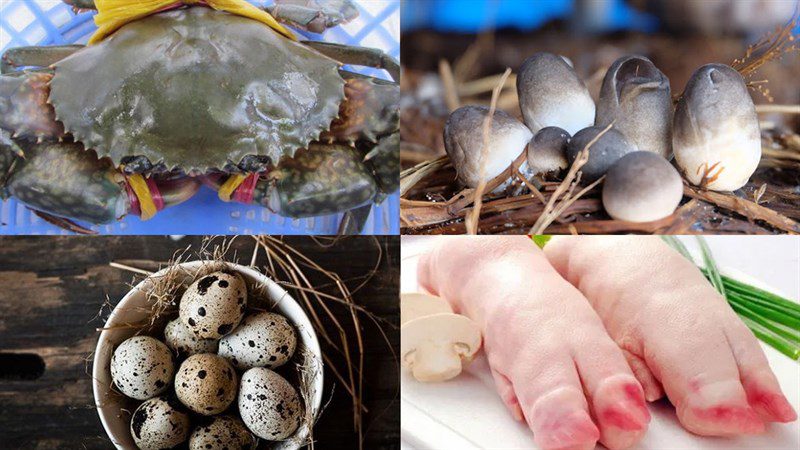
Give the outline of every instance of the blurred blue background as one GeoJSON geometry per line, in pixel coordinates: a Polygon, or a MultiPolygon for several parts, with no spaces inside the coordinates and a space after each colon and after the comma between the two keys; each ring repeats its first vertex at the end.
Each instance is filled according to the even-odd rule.
{"type": "MultiPolygon", "coordinates": [[[[261,207],[221,202],[210,188],[202,187],[194,197],[185,203],[161,211],[152,220],[142,221],[137,216],[127,216],[117,223],[89,227],[103,234],[336,234],[342,214],[303,219],[292,219],[279,216],[261,207]]],[[[96,28],[93,21],[93,13],[74,14],[71,7],[57,0],[0,0],[0,49],[29,45],[47,45],[77,43],[85,43],[96,28]]],[[[323,35],[297,31],[303,38],[379,48],[398,59],[400,55],[400,0],[356,0],[361,15],[351,23],[328,30],[323,35]]],[[[68,234],[70,233],[46,222],[13,198],[0,203],[0,234],[68,234]]],[[[399,234],[399,193],[394,193],[380,205],[374,205],[363,234],[399,234]]],[[[388,74],[381,70],[348,67],[348,69],[376,77],[388,78],[388,74]]],[[[268,5],[272,0],[251,0],[255,5],[268,5]]]]}
{"type": "MultiPolygon", "coordinates": [[[[489,28],[515,28],[525,31],[534,29],[552,20],[568,18],[576,11],[575,0],[405,0],[403,4],[401,22],[404,32],[416,29],[427,28],[448,32],[476,33],[489,28]]],[[[657,20],[652,16],[636,11],[622,0],[612,0],[596,3],[603,6],[592,19],[603,32],[629,28],[644,31],[653,31],[657,26],[657,20]]]]}
{"type": "MultiPolygon", "coordinates": [[[[577,13],[579,0],[404,0],[401,21],[403,32],[426,28],[442,32],[476,33],[489,29],[514,28],[523,31],[529,31],[553,20],[571,18],[577,13]]],[[[582,31],[599,32],[610,32],[624,30],[651,32],[658,30],[662,24],[656,16],[634,9],[626,0],[583,0],[584,17],[581,22],[582,31]]],[[[754,22],[763,21],[773,8],[765,8],[765,0],[688,0],[692,1],[721,4],[725,2],[737,2],[745,17],[740,16],[736,19],[750,19],[754,22]]],[[[767,0],[772,2],[783,3],[781,10],[797,10],[798,0],[767,0]]],[[[672,0],[661,0],[662,6],[671,2],[673,7],[682,1],[672,0]]],[[[724,14],[708,19],[726,20],[724,14]]],[[[795,34],[800,33],[800,24],[795,29],[795,34]]],[[[696,20],[696,17],[686,17],[687,21],[696,20]]],[[[707,10],[714,10],[713,5],[707,10]]]]}

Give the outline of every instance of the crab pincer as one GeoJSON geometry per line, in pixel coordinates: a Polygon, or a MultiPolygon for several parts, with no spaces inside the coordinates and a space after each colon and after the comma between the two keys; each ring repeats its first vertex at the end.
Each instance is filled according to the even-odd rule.
{"type": "Polygon", "coordinates": [[[187,177],[157,180],[153,178],[145,179],[146,191],[137,191],[131,186],[132,182],[118,170],[106,159],[97,159],[93,153],[86,151],[78,144],[47,142],[25,147],[25,158],[19,158],[5,183],[9,194],[36,210],[57,216],[98,224],[113,222],[128,214],[138,215],[146,219],[168,206],[178,204],[193,196],[199,187],[199,182],[187,177]]]}

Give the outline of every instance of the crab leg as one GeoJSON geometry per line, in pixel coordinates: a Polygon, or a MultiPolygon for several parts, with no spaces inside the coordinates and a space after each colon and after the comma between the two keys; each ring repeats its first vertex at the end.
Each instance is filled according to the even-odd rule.
{"type": "Polygon", "coordinates": [[[93,10],[97,9],[94,0],[62,0],[65,4],[72,6],[76,10],[80,11],[81,10],[93,10]]]}
{"type": "Polygon", "coordinates": [[[358,9],[351,0],[275,0],[273,5],[268,6],[264,9],[276,18],[275,19],[290,26],[316,33],[321,33],[328,29],[351,21],[359,15],[358,9]]]}
{"type": "Polygon", "coordinates": [[[10,175],[14,168],[17,157],[21,155],[22,151],[14,141],[10,138],[10,134],[4,130],[0,129],[0,199],[6,199],[9,195],[5,188],[6,181],[10,175]]]}
{"type": "Polygon", "coordinates": [[[372,210],[372,204],[368,204],[345,212],[340,223],[337,231],[337,235],[356,235],[361,233],[365,225],[372,210]]]}
{"type": "Polygon", "coordinates": [[[399,152],[399,144],[400,136],[398,132],[385,137],[365,156],[364,161],[372,171],[382,194],[389,194],[395,191],[399,188],[399,173],[400,169],[399,152]]]}
{"type": "Polygon", "coordinates": [[[302,43],[315,50],[344,64],[356,65],[377,68],[386,70],[391,76],[393,80],[400,81],[400,66],[396,59],[382,51],[378,49],[354,46],[350,46],[342,44],[316,41],[303,41],[302,43]]]}
{"type": "Polygon", "coordinates": [[[383,193],[393,192],[399,185],[399,110],[397,106],[399,101],[399,86],[395,83],[344,71],[341,71],[342,76],[347,80],[345,87],[346,100],[340,106],[339,116],[331,125],[330,130],[320,135],[320,140],[330,142],[346,142],[353,145],[357,142],[365,141],[371,146],[375,144],[364,157],[365,162],[373,172],[383,193]]]}
{"type": "Polygon", "coordinates": [[[55,116],[52,108],[47,102],[49,94],[49,82],[53,75],[45,73],[28,72],[23,74],[5,75],[0,76],[0,128],[10,134],[13,139],[21,138],[34,140],[57,139],[63,137],[63,126],[55,120],[55,116]]]}
{"type": "Polygon", "coordinates": [[[391,134],[399,130],[399,86],[395,83],[390,82],[345,71],[340,71],[341,76],[346,80],[345,89],[345,100],[340,105],[338,118],[331,123],[330,129],[320,136],[320,141],[353,143],[363,140],[373,143],[377,143],[381,137],[391,134]]]}
{"type": "Polygon", "coordinates": [[[29,66],[46,68],[83,48],[83,45],[62,45],[58,46],[33,46],[17,47],[9,49],[5,52],[0,59],[0,73],[8,73],[20,67],[25,67],[29,66]]]}

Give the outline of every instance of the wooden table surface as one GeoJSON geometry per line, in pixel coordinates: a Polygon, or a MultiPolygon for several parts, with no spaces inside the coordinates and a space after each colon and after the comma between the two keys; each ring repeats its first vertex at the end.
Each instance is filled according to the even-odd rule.
{"type": "MultiPolygon", "coordinates": [[[[26,237],[0,237],[0,449],[107,449],[114,448],[103,429],[94,406],[91,377],[91,356],[108,309],[100,310],[107,296],[113,305],[126,293],[134,274],[108,266],[110,261],[131,260],[169,261],[175,251],[190,246],[198,250],[203,237],[193,236],[176,240],[161,236],[78,237],[74,236],[26,237]]],[[[311,257],[323,267],[336,272],[345,280],[366,274],[375,264],[379,244],[384,252],[379,270],[366,286],[355,294],[355,301],[376,315],[388,319],[395,327],[383,326],[395,349],[399,349],[399,237],[357,237],[345,239],[326,249],[307,237],[286,237],[287,242],[311,257]]],[[[365,449],[399,448],[400,417],[398,364],[382,339],[378,328],[368,320],[362,320],[365,346],[364,401],[369,413],[365,415],[365,449]]],[[[339,383],[332,389],[333,375],[326,369],[325,400],[331,399],[313,432],[320,448],[357,448],[357,438],[353,430],[351,399],[339,383]]],[[[249,264],[255,242],[247,237],[238,237],[226,256],[229,261],[249,264]]],[[[330,306],[340,320],[347,320],[349,313],[343,306],[330,306]]],[[[267,261],[261,250],[257,264],[262,267],[267,261]]]]}

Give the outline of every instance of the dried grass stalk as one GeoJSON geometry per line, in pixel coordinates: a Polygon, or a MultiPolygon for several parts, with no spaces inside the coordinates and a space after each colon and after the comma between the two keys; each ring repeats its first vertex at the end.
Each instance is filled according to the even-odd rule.
{"type": "Polygon", "coordinates": [[[489,149],[489,138],[494,114],[496,110],[498,97],[504,85],[506,80],[511,73],[511,69],[507,68],[497,85],[493,91],[488,116],[484,119],[482,134],[481,162],[479,171],[480,175],[480,181],[475,192],[475,205],[472,211],[466,218],[466,226],[469,234],[477,234],[477,230],[484,190],[486,187],[486,161],[488,157],[489,149]]]}
{"type": "Polygon", "coordinates": [[[718,206],[735,212],[751,220],[760,220],[786,232],[795,234],[800,233],[800,223],[789,218],[773,210],[746,199],[731,194],[698,189],[692,186],[684,185],[684,192],[685,195],[712,203],[718,206]]]}
{"type": "Polygon", "coordinates": [[[605,134],[613,127],[614,123],[613,121],[596,136],[580,151],[564,179],[550,198],[546,206],[544,211],[538,218],[528,234],[543,234],[545,229],[569,207],[575,201],[597,185],[604,179],[604,176],[600,178],[579,192],[576,196],[572,197],[572,192],[576,185],[580,183],[581,173],[581,169],[588,161],[590,148],[605,134]],[[566,194],[557,207],[556,200],[563,194],[566,194]]]}

